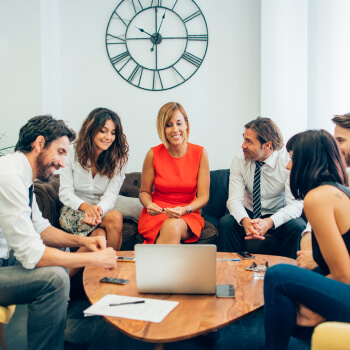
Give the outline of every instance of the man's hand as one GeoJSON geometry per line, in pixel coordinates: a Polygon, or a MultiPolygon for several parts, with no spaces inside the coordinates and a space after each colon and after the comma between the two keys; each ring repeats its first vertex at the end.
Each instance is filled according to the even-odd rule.
{"type": "Polygon", "coordinates": [[[93,237],[85,237],[84,244],[85,248],[86,248],[90,251],[95,251],[102,250],[106,248],[106,237],[102,236],[95,236],[93,237]]]}
{"type": "Polygon", "coordinates": [[[164,211],[170,218],[179,218],[184,215],[186,214],[186,209],[183,207],[177,206],[179,207],[171,208],[165,208],[164,211]]]}
{"type": "Polygon", "coordinates": [[[148,214],[153,216],[156,215],[162,214],[164,212],[161,207],[160,207],[156,204],[152,202],[147,206],[147,210],[148,214]]]}
{"type": "Polygon", "coordinates": [[[252,220],[248,217],[246,217],[242,219],[241,223],[243,226],[245,230],[247,237],[244,238],[248,240],[251,239],[265,239],[264,237],[260,237],[258,233],[255,229],[252,223],[252,220]]]}
{"type": "Polygon", "coordinates": [[[316,313],[304,306],[305,305],[300,304],[299,310],[297,313],[297,325],[305,327],[313,327],[319,324],[320,323],[325,321],[325,318],[316,313]]]}
{"type": "Polygon", "coordinates": [[[251,220],[253,226],[256,231],[257,233],[258,231],[259,236],[264,236],[269,229],[273,228],[274,224],[272,219],[270,218],[260,219],[262,218],[259,218],[251,220]]]}
{"type": "Polygon", "coordinates": [[[109,247],[107,248],[90,254],[95,254],[95,261],[94,265],[106,268],[115,268],[117,267],[116,256],[116,251],[112,249],[114,248],[109,247]]]}
{"type": "Polygon", "coordinates": [[[301,250],[297,252],[298,257],[297,258],[297,265],[303,268],[310,270],[312,270],[318,266],[314,260],[313,258],[312,251],[309,251],[301,250]]]}
{"type": "Polygon", "coordinates": [[[84,220],[83,222],[87,224],[92,226],[96,226],[101,223],[101,216],[103,213],[103,211],[101,207],[96,205],[91,205],[84,209],[85,215],[84,220]]]}

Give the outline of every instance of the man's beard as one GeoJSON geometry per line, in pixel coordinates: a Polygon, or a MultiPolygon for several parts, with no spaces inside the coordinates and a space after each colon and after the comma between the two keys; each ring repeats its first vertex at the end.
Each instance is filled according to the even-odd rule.
{"type": "Polygon", "coordinates": [[[344,159],[345,157],[346,166],[349,167],[350,167],[350,152],[344,153],[343,151],[344,159]]]}
{"type": "Polygon", "coordinates": [[[36,162],[37,172],[37,179],[38,179],[44,182],[49,182],[52,178],[53,176],[54,175],[50,173],[50,170],[51,166],[55,166],[57,170],[61,167],[56,163],[52,162],[48,164],[49,163],[45,163],[45,152],[41,152],[37,158],[36,162]]]}

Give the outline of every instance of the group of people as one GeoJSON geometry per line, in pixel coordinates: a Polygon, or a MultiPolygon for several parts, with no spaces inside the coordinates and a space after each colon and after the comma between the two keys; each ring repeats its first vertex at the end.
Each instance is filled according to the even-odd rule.
{"type": "MultiPolygon", "coordinates": [[[[0,157],[0,305],[29,304],[28,337],[28,348],[43,349],[62,349],[69,287],[69,278],[84,266],[95,265],[107,268],[116,268],[116,251],[121,249],[123,217],[114,207],[124,179],[129,155],[129,147],[118,114],[106,108],[96,108],[84,120],[78,135],[63,122],[48,116],[39,116],[31,119],[21,128],[14,154],[0,157]],[[59,222],[64,231],[53,227],[42,217],[33,193],[33,180],[49,181],[60,167],[60,199],[63,204],[60,214],[59,222]],[[76,253],[70,253],[66,247],[79,247],[76,253]]],[[[267,349],[286,349],[292,335],[308,340],[314,326],[325,320],[350,321],[350,304],[345,296],[350,290],[350,220],[347,215],[350,208],[348,181],[345,166],[350,164],[350,114],[333,118],[336,124],[335,138],[324,130],[305,131],[292,137],[284,148],[283,137],[278,127],[271,119],[259,117],[245,125],[242,147],[243,153],[234,157],[231,166],[227,208],[229,213],[220,220],[218,250],[229,252],[244,251],[244,240],[264,240],[267,232],[281,241],[281,255],[296,259],[299,266],[279,265],[269,268],[266,274],[264,287],[265,303],[265,329],[267,349]],[[303,205],[309,227],[302,217],[303,205]]],[[[208,155],[205,148],[188,142],[190,131],[189,119],[183,107],[178,103],[171,102],[162,106],[158,113],[156,125],[161,144],[148,150],[143,165],[139,199],[144,207],[138,221],[138,232],[145,237],[145,244],[175,244],[196,242],[205,224],[199,212],[209,201],[210,177],[208,155]]]]}

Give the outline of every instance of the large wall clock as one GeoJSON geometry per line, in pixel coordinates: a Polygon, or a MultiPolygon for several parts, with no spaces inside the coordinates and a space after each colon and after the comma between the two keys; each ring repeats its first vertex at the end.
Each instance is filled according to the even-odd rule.
{"type": "Polygon", "coordinates": [[[121,77],[131,84],[142,89],[156,91],[171,89],[183,83],[193,76],[201,65],[206,55],[208,44],[208,31],[206,21],[201,10],[193,0],[121,0],[114,10],[109,20],[106,32],[106,47],[110,62],[121,77]]]}

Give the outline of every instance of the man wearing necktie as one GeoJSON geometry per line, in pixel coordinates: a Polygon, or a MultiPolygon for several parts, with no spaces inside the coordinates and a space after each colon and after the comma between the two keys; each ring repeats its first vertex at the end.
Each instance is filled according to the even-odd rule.
{"type": "Polygon", "coordinates": [[[53,119],[51,116],[39,116],[31,119],[21,128],[14,154],[10,154],[0,157],[0,305],[28,304],[27,340],[27,349],[39,349],[62,350],[64,345],[64,333],[70,282],[66,268],[80,267],[94,265],[109,268],[116,267],[116,252],[111,248],[106,248],[106,239],[102,237],[81,237],[68,234],[50,225],[49,221],[43,218],[33,194],[33,180],[49,181],[56,170],[64,166],[64,158],[68,151],[69,143],[75,139],[75,133],[67,127],[63,121],[53,119]],[[61,250],[67,247],[84,247],[89,251],[85,253],[71,253],[61,250]]]}
{"type": "Polygon", "coordinates": [[[238,155],[233,158],[230,171],[229,196],[227,203],[227,207],[230,214],[225,215],[219,222],[219,237],[218,250],[226,252],[237,252],[244,251],[244,240],[255,239],[263,240],[266,233],[274,235],[281,243],[281,255],[296,259],[296,253],[301,234],[306,225],[301,216],[303,205],[302,201],[295,200],[290,191],[289,178],[289,171],[285,168],[289,160],[289,155],[283,147],[283,138],[278,127],[271,119],[259,117],[245,125],[244,139],[242,144],[243,154],[238,155]]]}

